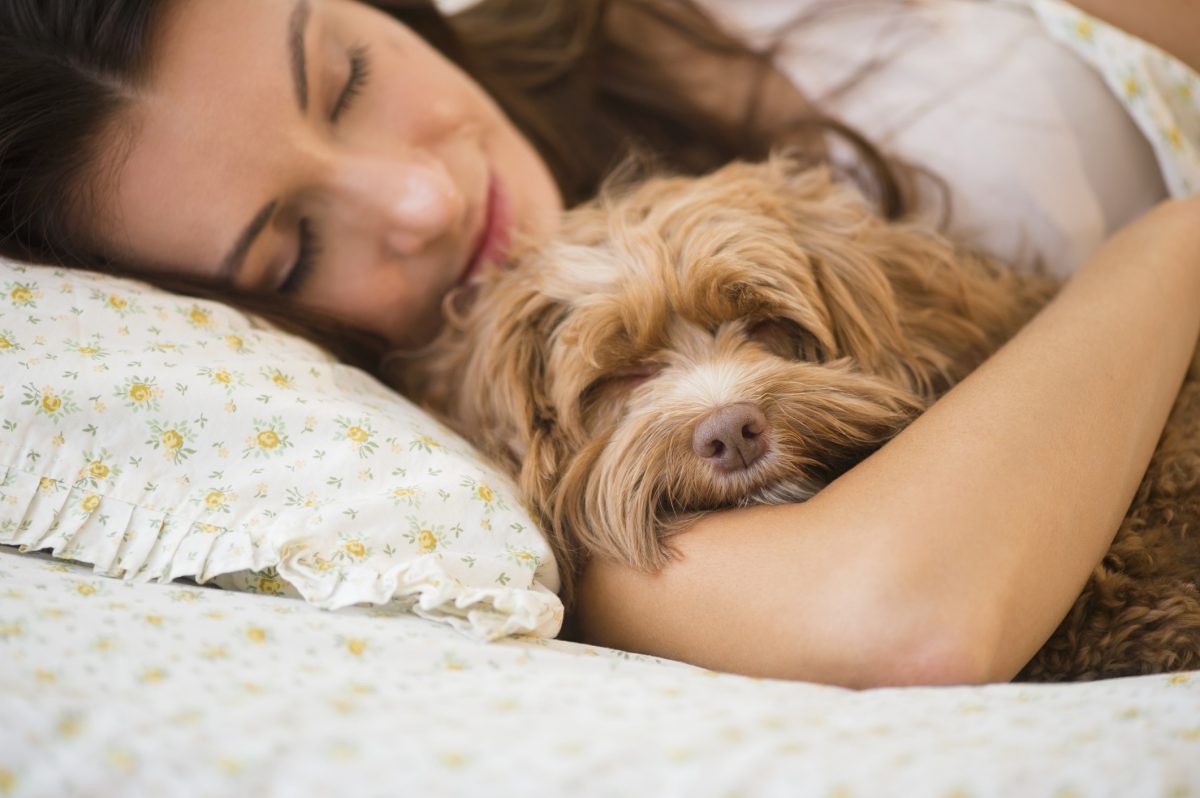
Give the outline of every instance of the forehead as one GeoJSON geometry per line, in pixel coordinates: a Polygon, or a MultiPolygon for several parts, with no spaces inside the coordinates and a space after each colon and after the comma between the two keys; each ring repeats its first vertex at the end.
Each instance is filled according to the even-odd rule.
{"type": "Polygon", "coordinates": [[[275,165],[270,161],[300,117],[291,83],[287,38],[293,0],[187,0],[170,4],[157,32],[149,80],[110,132],[111,146],[100,168],[102,207],[94,208],[98,237],[117,254],[136,261],[215,266],[230,240],[267,198],[261,180],[275,165]]]}

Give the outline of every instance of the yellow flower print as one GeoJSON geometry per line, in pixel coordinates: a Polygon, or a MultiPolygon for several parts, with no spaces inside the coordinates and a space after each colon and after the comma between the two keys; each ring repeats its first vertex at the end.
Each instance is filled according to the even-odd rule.
{"type": "Polygon", "coordinates": [[[204,499],[204,503],[209,510],[221,510],[225,508],[227,498],[225,492],[218,490],[208,492],[204,499]]]}
{"type": "Polygon", "coordinates": [[[284,591],[284,582],[278,576],[273,573],[265,573],[259,576],[257,586],[257,592],[268,595],[281,595],[284,591]]]}
{"type": "Polygon", "coordinates": [[[155,421],[150,423],[151,437],[145,442],[156,449],[161,448],[166,458],[176,464],[181,463],[197,451],[188,445],[192,438],[192,434],[189,424],[185,422],[170,424],[155,421]]]}
{"type": "Polygon", "coordinates": [[[77,714],[71,713],[63,717],[56,725],[56,733],[60,736],[66,738],[74,737],[78,735],[82,729],[82,724],[80,718],[77,714]]]}
{"type": "Polygon", "coordinates": [[[268,420],[254,419],[255,433],[248,438],[246,447],[243,453],[243,459],[252,456],[263,458],[281,455],[285,449],[290,448],[292,444],[286,433],[283,421],[280,417],[274,417],[268,420]]]}
{"type": "Polygon", "coordinates": [[[76,591],[83,596],[89,596],[93,595],[97,592],[97,588],[93,585],[88,583],[79,583],[76,587],[76,591]]]}
{"type": "Polygon", "coordinates": [[[128,305],[128,301],[119,295],[111,294],[108,298],[108,303],[111,308],[118,310],[124,310],[128,305]]]}
{"type": "Polygon", "coordinates": [[[471,491],[472,497],[482,502],[485,512],[491,513],[494,509],[507,509],[504,502],[491,486],[465,475],[460,484],[471,491]]]}
{"type": "Polygon", "coordinates": [[[62,406],[62,400],[48,390],[43,394],[42,403],[42,409],[51,414],[59,411],[62,406]]]}
{"type": "Polygon", "coordinates": [[[431,530],[425,529],[420,531],[417,537],[418,546],[422,552],[428,553],[434,550],[437,545],[437,538],[431,530]]]}
{"type": "Polygon", "coordinates": [[[1172,148],[1178,151],[1182,150],[1184,146],[1184,142],[1182,134],[1178,126],[1173,124],[1166,130],[1167,141],[1172,148]]]}
{"type": "Polygon", "coordinates": [[[242,352],[246,347],[244,340],[240,336],[229,334],[231,335],[226,335],[224,339],[228,347],[235,352],[242,352]]]}
{"type": "Polygon", "coordinates": [[[1138,97],[1142,94],[1142,86],[1139,80],[1134,75],[1128,75],[1121,84],[1127,99],[1134,99],[1138,97]]]}
{"type": "Polygon", "coordinates": [[[443,444],[435,439],[425,435],[419,435],[410,442],[409,447],[410,451],[422,451],[426,453],[432,453],[433,449],[438,448],[443,448],[443,444]]]}
{"type": "Polygon", "coordinates": [[[410,486],[400,486],[391,490],[389,494],[394,504],[398,506],[403,505],[415,508],[420,508],[421,504],[422,494],[418,488],[410,486]]]}
{"type": "Polygon", "coordinates": [[[150,668],[142,672],[143,673],[137,678],[143,683],[153,683],[160,682],[164,679],[166,675],[165,671],[160,668],[150,668]]]}
{"type": "Polygon", "coordinates": [[[361,540],[353,539],[343,543],[340,549],[347,554],[352,557],[360,559],[365,557],[367,553],[366,547],[361,540]]]}
{"type": "Polygon", "coordinates": [[[445,542],[444,527],[419,521],[416,517],[408,516],[409,529],[404,535],[406,539],[423,553],[432,553],[445,542]]]}
{"type": "Polygon", "coordinates": [[[13,304],[17,306],[24,306],[32,304],[35,298],[35,293],[29,286],[18,284],[9,291],[9,297],[13,304]]]}
{"type": "Polygon", "coordinates": [[[147,378],[132,376],[123,383],[117,390],[114,395],[128,407],[136,412],[151,411],[157,411],[159,407],[158,401],[163,395],[162,389],[157,386],[153,377],[147,378]]]}
{"type": "Polygon", "coordinates": [[[97,480],[101,480],[107,478],[110,473],[110,468],[101,461],[97,460],[91,462],[88,466],[88,472],[91,477],[97,480]]]}
{"type": "Polygon", "coordinates": [[[7,350],[12,348],[13,344],[7,337],[0,335],[0,350],[7,350]]]}
{"type": "Polygon", "coordinates": [[[94,494],[89,494],[81,501],[80,506],[82,509],[90,513],[99,507],[101,500],[99,496],[94,494]]]}
{"type": "Polygon", "coordinates": [[[189,321],[196,326],[206,326],[211,324],[211,318],[209,313],[197,306],[193,306],[187,315],[189,321]]]}
{"type": "Polygon", "coordinates": [[[24,631],[22,626],[18,623],[0,623],[0,640],[4,640],[12,637],[16,637],[22,635],[24,631]]]}
{"type": "Polygon", "coordinates": [[[1077,36],[1081,39],[1087,41],[1092,41],[1094,34],[1094,28],[1090,19],[1086,18],[1080,18],[1076,23],[1074,29],[1077,36]]]}
{"type": "Polygon", "coordinates": [[[332,570],[336,567],[335,563],[330,560],[324,558],[319,555],[315,555],[312,559],[312,566],[319,572],[325,572],[332,570]]]}
{"type": "Polygon", "coordinates": [[[247,629],[245,633],[246,638],[251,642],[256,643],[262,643],[266,641],[267,637],[267,633],[265,629],[261,627],[254,626],[247,629]]]}
{"type": "Polygon", "coordinates": [[[146,615],[144,619],[147,623],[153,626],[161,626],[163,623],[163,616],[155,615],[146,615]]]}
{"type": "Polygon", "coordinates": [[[466,755],[456,751],[442,753],[439,757],[442,765],[449,769],[457,769],[462,767],[467,763],[468,759],[466,755]]]}
{"type": "Polygon", "coordinates": [[[354,419],[342,416],[338,416],[335,420],[340,429],[343,438],[356,448],[360,457],[365,458],[373,454],[378,446],[377,442],[373,440],[374,430],[368,417],[354,419]]]}
{"type": "Polygon", "coordinates": [[[50,492],[58,486],[58,480],[47,477],[42,477],[39,481],[38,490],[43,493],[50,492]]]}
{"type": "Polygon", "coordinates": [[[226,385],[232,384],[232,376],[226,369],[219,369],[213,373],[212,377],[214,381],[226,385]]]}
{"type": "Polygon", "coordinates": [[[505,546],[507,556],[517,565],[533,570],[537,568],[540,562],[536,554],[529,550],[524,548],[517,548],[510,545],[505,546]]]}
{"type": "Polygon", "coordinates": [[[97,354],[99,351],[97,348],[88,346],[82,346],[77,348],[78,353],[89,357],[97,354]]]}
{"type": "Polygon", "coordinates": [[[0,768],[0,793],[8,795],[15,792],[16,783],[16,777],[9,769],[0,768]]]}
{"type": "Polygon", "coordinates": [[[347,651],[354,656],[362,656],[367,647],[367,641],[360,638],[350,638],[346,644],[347,651]]]}

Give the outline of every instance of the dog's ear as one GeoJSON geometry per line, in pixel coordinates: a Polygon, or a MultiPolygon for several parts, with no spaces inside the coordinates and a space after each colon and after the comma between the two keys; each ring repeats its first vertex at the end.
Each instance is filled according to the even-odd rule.
{"type": "Polygon", "coordinates": [[[1014,291],[1012,275],[983,258],[973,255],[924,225],[882,219],[856,188],[836,180],[827,168],[807,168],[787,158],[775,158],[769,165],[796,243],[808,265],[823,302],[837,349],[833,357],[851,356],[865,368],[908,386],[916,393],[932,400],[972,369],[1028,318],[1034,305],[1014,291]]]}
{"type": "Polygon", "coordinates": [[[534,276],[519,271],[508,274],[492,273],[484,277],[475,297],[463,311],[449,314],[447,325],[432,343],[420,351],[397,358],[387,375],[402,391],[443,420],[516,477],[532,442],[555,418],[547,393],[546,360],[554,331],[565,312],[564,306],[541,291],[534,276]]]}
{"type": "Polygon", "coordinates": [[[551,346],[568,310],[565,303],[547,293],[538,277],[541,264],[534,255],[515,272],[484,275],[475,297],[462,312],[450,313],[447,326],[429,347],[404,359],[393,370],[401,389],[461,434],[514,479],[529,512],[547,536],[559,566],[562,596],[565,602],[573,595],[574,576],[582,562],[555,518],[555,492],[559,474],[569,456],[550,391],[547,369],[551,346]]]}

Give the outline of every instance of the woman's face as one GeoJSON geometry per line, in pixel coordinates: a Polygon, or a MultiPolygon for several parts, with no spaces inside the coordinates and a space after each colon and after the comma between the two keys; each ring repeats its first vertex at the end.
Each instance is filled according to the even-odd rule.
{"type": "Polygon", "coordinates": [[[553,231],[563,204],[546,164],[480,87],[410,30],[382,12],[349,0],[185,0],[171,3],[155,48],[151,84],[115,125],[96,187],[104,207],[96,209],[94,235],[108,254],[142,267],[212,277],[242,288],[291,294],[403,347],[428,342],[440,324],[440,301],[450,289],[467,281],[483,260],[498,259],[515,235],[542,237],[553,231]]]}

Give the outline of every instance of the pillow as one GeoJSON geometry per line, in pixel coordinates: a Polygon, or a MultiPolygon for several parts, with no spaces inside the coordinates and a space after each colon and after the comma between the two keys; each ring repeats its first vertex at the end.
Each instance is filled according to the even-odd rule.
{"type": "Polygon", "coordinates": [[[443,621],[484,640],[511,634],[556,635],[563,615],[556,568],[549,546],[519,504],[514,487],[458,437],[368,374],[343,364],[312,343],[221,304],[178,296],[132,280],[0,260],[0,504],[0,542],[93,564],[96,573],[140,581],[193,577],[201,583],[224,574],[238,586],[277,594],[291,587],[307,601],[328,609],[369,602],[443,621]]]}

